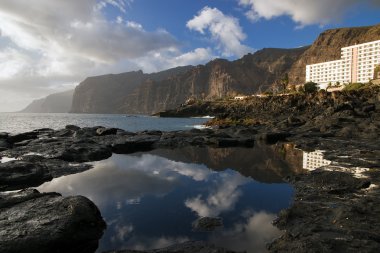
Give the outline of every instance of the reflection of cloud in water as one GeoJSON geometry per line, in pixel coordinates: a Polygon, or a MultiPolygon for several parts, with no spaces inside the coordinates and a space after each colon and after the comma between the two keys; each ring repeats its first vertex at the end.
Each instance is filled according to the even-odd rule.
{"type": "Polygon", "coordinates": [[[122,226],[117,224],[114,228],[114,234],[111,238],[112,243],[113,242],[120,241],[125,241],[130,233],[134,230],[133,225],[126,225],[122,226]]]}
{"type": "Polygon", "coordinates": [[[265,212],[258,212],[260,213],[255,213],[248,217],[247,223],[243,224],[236,224],[233,228],[229,230],[225,230],[216,236],[213,236],[210,240],[214,243],[221,246],[237,251],[258,252],[267,252],[266,248],[266,244],[274,239],[278,237],[282,234],[280,230],[273,226],[271,223],[275,218],[275,214],[269,214],[265,212]]]}
{"type": "Polygon", "coordinates": [[[178,183],[175,179],[171,178],[160,177],[134,166],[133,161],[130,165],[128,169],[119,166],[111,160],[107,160],[102,162],[97,163],[94,168],[88,171],[78,174],[61,177],[44,184],[37,189],[43,192],[55,191],[65,195],[83,195],[91,199],[99,206],[105,204],[109,201],[114,201],[117,209],[121,208],[122,203],[137,203],[140,197],[149,194],[160,196],[165,194],[171,190],[178,183]]]}
{"type": "Polygon", "coordinates": [[[206,167],[202,165],[192,164],[188,164],[180,162],[176,162],[154,155],[145,154],[140,156],[113,155],[110,159],[94,163],[94,168],[88,171],[81,173],[57,178],[40,186],[38,190],[45,192],[54,191],[59,192],[64,195],[83,195],[91,199],[99,206],[109,201],[115,201],[117,209],[121,209],[123,203],[130,204],[138,204],[142,196],[149,194],[153,194],[156,196],[161,196],[165,194],[175,187],[179,182],[178,178],[180,175],[190,177],[196,181],[202,181],[207,179],[209,175],[214,173],[206,167]]]}
{"type": "Polygon", "coordinates": [[[163,236],[155,238],[153,237],[148,237],[140,236],[142,237],[136,236],[131,237],[127,242],[123,241],[120,242],[124,242],[124,244],[123,248],[126,248],[132,250],[146,250],[164,248],[172,245],[175,244],[183,243],[190,240],[188,237],[167,237],[163,236]]]}
{"type": "Polygon", "coordinates": [[[227,211],[233,208],[235,204],[238,200],[241,195],[241,191],[237,188],[249,182],[249,179],[246,178],[235,172],[232,174],[222,172],[218,174],[218,176],[213,183],[215,184],[215,188],[209,194],[206,199],[203,199],[201,195],[191,199],[187,199],[185,202],[185,205],[197,213],[200,217],[214,217],[219,216],[221,212],[227,211]]]}

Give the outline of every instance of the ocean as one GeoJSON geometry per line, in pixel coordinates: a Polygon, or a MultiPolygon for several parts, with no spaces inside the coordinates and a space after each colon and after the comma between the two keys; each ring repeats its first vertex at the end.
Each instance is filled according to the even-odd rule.
{"type": "Polygon", "coordinates": [[[63,128],[67,125],[76,125],[82,127],[91,127],[95,126],[114,127],[134,132],[146,130],[155,130],[168,131],[183,130],[202,127],[202,125],[210,118],[162,118],[150,116],[140,115],[110,114],[80,114],[58,113],[46,113],[42,114],[32,113],[0,113],[0,132],[18,133],[30,131],[41,128],[46,128],[59,129],[63,128]]]}

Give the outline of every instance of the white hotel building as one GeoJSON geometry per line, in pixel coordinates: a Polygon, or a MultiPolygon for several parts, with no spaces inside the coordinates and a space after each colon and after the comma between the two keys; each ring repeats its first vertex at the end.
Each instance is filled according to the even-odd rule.
{"type": "Polygon", "coordinates": [[[342,84],[345,83],[365,83],[373,79],[375,66],[380,65],[380,40],[341,48],[341,59],[333,61],[326,62],[309,65],[306,66],[306,82],[314,82],[319,84],[321,88],[326,88],[329,83],[335,84],[338,82],[342,84]]]}

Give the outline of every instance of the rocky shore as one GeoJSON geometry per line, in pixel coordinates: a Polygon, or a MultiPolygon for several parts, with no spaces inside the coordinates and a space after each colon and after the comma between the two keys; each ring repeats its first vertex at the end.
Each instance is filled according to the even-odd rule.
{"type": "MultiPolygon", "coordinates": [[[[210,123],[215,126],[210,129],[166,132],[156,131],[130,132],[119,129],[99,127],[85,128],[70,126],[60,130],[44,129],[18,134],[0,133],[0,228],[0,252],[28,252],[29,247],[38,247],[40,252],[93,252],[105,226],[98,209],[85,197],[63,197],[55,193],[42,193],[25,188],[37,186],[56,177],[81,172],[92,168],[87,162],[109,158],[114,153],[125,154],[162,148],[171,149],[189,146],[235,147],[252,147],[258,142],[274,143],[283,141],[291,142],[306,151],[321,150],[332,163],[314,171],[287,177],[296,190],[293,206],[279,214],[275,223],[285,234],[267,246],[270,252],[374,252],[380,248],[380,191],[378,186],[380,181],[380,97],[379,88],[375,89],[335,94],[320,93],[312,95],[272,97],[227,103],[195,105],[166,113],[171,116],[191,116],[214,115],[218,117],[210,123]]],[[[230,252],[196,242],[151,252],[230,252]]]]}

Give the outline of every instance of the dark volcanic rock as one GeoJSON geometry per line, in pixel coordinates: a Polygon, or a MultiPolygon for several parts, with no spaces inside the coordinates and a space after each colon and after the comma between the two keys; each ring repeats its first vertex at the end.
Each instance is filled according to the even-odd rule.
{"type": "Polygon", "coordinates": [[[0,139],[0,152],[8,149],[11,147],[10,143],[6,140],[4,139],[0,139]]]}
{"type": "MultiPolygon", "coordinates": [[[[293,205],[287,210],[280,213],[279,218],[275,221],[275,225],[281,229],[286,231],[284,235],[272,243],[269,247],[270,252],[377,252],[380,246],[380,208],[377,192],[362,190],[369,187],[370,183],[367,179],[362,179],[354,178],[351,174],[337,171],[331,171],[318,170],[297,178],[294,183],[296,190],[296,196],[293,205]]],[[[327,169],[334,169],[334,167],[328,166],[327,169]]]]}
{"type": "Polygon", "coordinates": [[[0,163],[0,190],[10,190],[21,189],[26,187],[37,186],[41,184],[46,181],[51,181],[52,177],[46,167],[40,164],[36,164],[28,162],[16,160],[4,163],[0,163]]]}
{"type": "Polygon", "coordinates": [[[97,135],[103,136],[106,135],[113,135],[117,134],[118,129],[116,128],[106,128],[100,127],[102,128],[98,128],[96,131],[97,135]]]}
{"type": "Polygon", "coordinates": [[[12,143],[23,142],[21,141],[36,139],[38,135],[38,132],[27,132],[25,133],[17,134],[8,136],[7,140],[11,143],[12,143]]]}
{"type": "Polygon", "coordinates": [[[38,186],[44,182],[52,180],[53,178],[80,172],[90,169],[92,165],[84,164],[75,164],[55,159],[47,159],[43,157],[34,155],[27,155],[18,160],[11,161],[4,163],[0,163],[0,191],[7,190],[14,190],[38,186]]]}
{"type": "Polygon", "coordinates": [[[80,162],[97,161],[105,159],[111,157],[113,151],[109,147],[98,145],[96,143],[85,140],[81,140],[72,144],[61,151],[61,153],[56,158],[71,162],[80,162]]]}
{"type": "Polygon", "coordinates": [[[65,198],[56,193],[39,193],[38,191],[29,189],[17,192],[9,193],[0,193],[0,252],[15,253],[40,252],[40,253],[63,252],[76,252],[91,253],[95,251],[98,245],[98,241],[102,235],[106,225],[102,218],[98,209],[91,201],[86,198],[81,196],[69,197],[65,198]]]}
{"type": "Polygon", "coordinates": [[[129,136],[128,136],[124,138],[120,138],[113,144],[112,145],[112,151],[119,154],[126,154],[135,152],[146,151],[152,150],[155,143],[159,141],[161,137],[159,135],[147,134],[141,134],[143,135],[129,136]]]}

